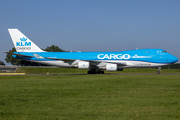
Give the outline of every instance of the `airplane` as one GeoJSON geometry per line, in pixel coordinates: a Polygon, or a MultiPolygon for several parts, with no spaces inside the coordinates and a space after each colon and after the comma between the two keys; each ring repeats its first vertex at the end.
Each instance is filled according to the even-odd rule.
{"type": "MultiPolygon", "coordinates": [[[[61,67],[69,68],[90,69],[86,72],[89,74],[104,74],[104,70],[109,71],[121,71],[125,68],[151,68],[158,67],[157,73],[160,74],[161,70],[160,69],[161,66],[169,65],[174,63],[178,61],[178,58],[166,52],[165,50],[161,49],[138,49],[125,51],[103,52],[52,52],[48,52],[44,51],[41,49],[34,43],[22,33],[17,29],[8,29],[14,45],[17,52],[9,53],[11,54],[16,58],[47,65],[61,67]]],[[[8,53],[10,52],[5,52],[8,53]]]]}

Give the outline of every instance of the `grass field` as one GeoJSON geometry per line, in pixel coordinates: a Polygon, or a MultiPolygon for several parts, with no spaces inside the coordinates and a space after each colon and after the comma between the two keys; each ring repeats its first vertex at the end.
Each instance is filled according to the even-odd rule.
{"type": "Polygon", "coordinates": [[[36,75],[30,76],[26,75],[24,76],[0,76],[0,119],[5,120],[72,120],[135,120],[179,120],[180,118],[180,75],[66,75],[42,76],[44,75],[34,76],[36,75]]]}

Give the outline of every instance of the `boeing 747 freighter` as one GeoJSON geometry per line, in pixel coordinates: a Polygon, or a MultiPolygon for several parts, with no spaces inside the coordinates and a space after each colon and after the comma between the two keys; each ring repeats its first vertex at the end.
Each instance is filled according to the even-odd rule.
{"type": "MultiPolygon", "coordinates": [[[[16,58],[25,60],[35,62],[52,66],[65,67],[70,68],[89,69],[87,73],[90,74],[104,74],[103,70],[110,71],[121,71],[125,68],[150,68],[159,67],[172,64],[178,61],[178,58],[166,52],[165,50],[161,49],[141,49],[124,51],[104,52],[47,52],[42,50],[34,43],[22,33],[17,29],[8,29],[16,50],[18,52],[10,53],[16,58]]],[[[157,73],[159,74],[160,70],[158,69],[157,73]]]]}

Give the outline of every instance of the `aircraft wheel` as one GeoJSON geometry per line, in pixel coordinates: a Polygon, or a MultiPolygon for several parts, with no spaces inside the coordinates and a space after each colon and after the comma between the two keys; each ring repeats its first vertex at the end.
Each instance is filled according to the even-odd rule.
{"type": "Polygon", "coordinates": [[[96,74],[96,71],[92,71],[90,70],[86,73],[89,74],[96,74]]]}
{"type": "Polygon", "coordinates": [[[162,72],[159,70],[157,70],[157,74],[160,74],[162,72]]]}

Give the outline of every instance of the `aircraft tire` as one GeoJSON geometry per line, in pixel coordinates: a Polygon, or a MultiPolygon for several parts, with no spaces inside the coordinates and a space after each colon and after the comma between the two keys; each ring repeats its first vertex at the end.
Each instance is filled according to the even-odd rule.
{"type": "Polygon", "coordinates": [[[92,74],[96,74],[98,72],[94,71],[93,70],[92,74]]]}
{"type": "Polygon", "coordinates": [[[159,70],[157,70],[157,74],[160,74],[162,72],[159,70]]]}
{"type": "Polygon", "coordinates": [[[87,73],[88,74],[96,74],[98,72],[89,70],[87,73]]]}
{"type": "Polygon", "coordinates": [[[93,71],[89,70],[88,72],[87,70],[87,74],[104,74],[104,71],[93,71]]]}
{"type": "Polygon", "coordinates": [[[102,73],[100,72],[102,71],[97,71],[98,74],[102,73]]]}

